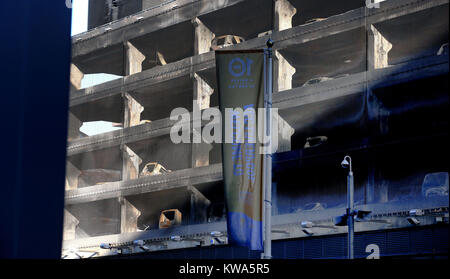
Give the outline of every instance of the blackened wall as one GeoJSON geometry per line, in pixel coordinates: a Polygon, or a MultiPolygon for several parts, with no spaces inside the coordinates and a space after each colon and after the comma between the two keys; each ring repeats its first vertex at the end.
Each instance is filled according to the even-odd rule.
{"type": "MultiPolygon", "coordinates": [[[[365,258],[370,254],[365,252],[366,248],[369,244],[375,244],[379,246],[380,250],[380,257],[439,257],[448,258],[449,240],[449,225],[436,225],[434,226],[408,228],[404,229],[379,231],[359,233],[355,233],[355,258],[365,258]]],[[[274,259],[347,259],[347,253],[346,249],[347,241],[347,237],[344,233],[343,235],[337,235],[273,241],[272,248],[272,255],[274,259]]],[[[219,246],[214,247],[195,248],[136,254],[127,256],[119,256],[119,258],[138,258],[161,259],[260,259],[260,253],[249,250],[243,247],[219,246]]]]}

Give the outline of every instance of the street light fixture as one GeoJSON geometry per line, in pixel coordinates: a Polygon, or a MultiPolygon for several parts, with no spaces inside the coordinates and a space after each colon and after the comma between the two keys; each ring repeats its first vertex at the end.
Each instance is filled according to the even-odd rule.
{"type": "Polygon", "coordinates": [[[353,171],[352,170],[352,168],[351,157],[347,155],[347,157],[346,155],[341,163],[342,168],[349,168],[349,172],[353,171]]]}

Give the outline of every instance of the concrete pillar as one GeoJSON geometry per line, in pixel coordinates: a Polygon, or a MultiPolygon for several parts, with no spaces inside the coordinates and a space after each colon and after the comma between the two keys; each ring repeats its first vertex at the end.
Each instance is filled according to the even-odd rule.
{"type": "Polygon", "coordinates": [[[132,150],[127,146],[125,145],[121,145],[122,154],[123,158],[122,179],[122,181],[137,179],[139,176],[139,167],[142,162],[142,159],[132,150]]]}
{"type": "Polygon", "coordinates": [[[280,115],[277,116],[278,126],[278,146],[277,153],[279,152],[283,152],[290,151],[291,149],[291,138],[295,131],[295,129],[291,127],[289,123],[283,119],[280,115]]]}
{"type": "MultiPolygon", "coordinates": [[[[273,88],[274,92],[278,92],[292,88],[292,77],[296,71],[295,67],[292,66],[282,55],[279,51],[275,50],[274,53],[274,65],[273,88]]],[[[274,31],[281,31],[287,29],[292,28],[292,19],[297,11],[295,7],[287,0],[274,0],[274,31]]]]}
{"type": "Polygon", "coordinates": [[[388,53],[392,48],[392,44],[376,29],[374,25],[369,25],[367,32],[367,56],[368,70],[378,69],[388,67],[388,53]]]}
{"type": "Polygon", "coordinates": [[[376,196],[378,197],[377,202],[380,203],[385,203],[389,201],[389,181],[388,181],[384,179],[380,179],[378,183],[380,183],[379,184],[376,190],[377,191],[376,196]]]}
{"type": "Polygon", "coordinates": [[[123,197],[119,197],[118,200],[120,204],[121,208],[121,224],[120,231],[121,233],[136,232],[137,230],[137,224],[138,218],[141,214],[142,213],[127,200],[123,197]]]}
{"type": "Polygon", "coordinates": [[[83,122],[78,119],[73,113],[69,111],[68,131],[68,141],[75,140],[73,139],[78,139],[80,136],[80,129],[83,123],[83,122]]]}
{"type": "Polygon", "coordinates": [[[81,173],[81,171],[76,168],[70,161],[67,161],[66,166],[66,182],[65,187],[66,191],[69,190],[77,189],[78,187],[78,177],[81,173]]]}
{"type": "Polygon", "coordinates": [[[210,96],[213,94],[214,90],[207,82],[196,73],[194,73],[193,76],[193,89],[194,87],[193,97],[199,110],[202,110],[210,107],[210,96]]]}
{"type": "Polygon", "coordinates": [[[124,123],[123,127],[126,128],[138,125],[140,124],[140,120],[141,114],[144,109],[144,107],[138,102],[129,94],[125,92],[122,95],[124,102],[124,123]]]}
{"type": "Polygon", "coordinates": [[[286,90],[292,89],[292,78],[296,71],[295,67],[292,66],[284,57],[279,51],[275,50],[274,53],[274,72],[273,83],[274,87],[273,88],[274,92],[278,92],[286,90]]]}
{"type": "Polygon", "coordinates": [[[209,164],[209,154],[212,149],[212,145],[207,143],[193,143],[192,146],[192,166],[193,168],[197,167],[208,166],[209,164]]]}
{"type": "Polygon", "coordinates": [[[125,59],[124,64],[125,70],[124,68],[124,73],[126,76],[142,72],[142,63],[145,59],[146,57],[133,45],[128,41],[124,43],[125,59]]]}
{"type": "MultiPolygon", "coordinates": [[[[141,213],[124,197],[119,197],[118,201],[120,205],[120,232],[122,233],[133,232],[137,231],[137,220],[141,213]]],[[[143,160],[132,150],[127,146],[123,144],[120,147],[122,151],[123,164],[122,171],[122,181],[125,181],[139,178],[139,167],[143,160]]]]}
{"type": "MultiPolygon", "coordinates": [[[[201,78],[198,74],[194,73],[193,76],[193,100],[194,98],[193,107],[193,118],[201,118],[201,110],[205,109],[210,107],[210,96],[213,94],[214,90],[205,80],[201,78]]],[[[194,125],[193,130],[193,134],[194,142],[192,145],[192,167],[209,166],[209,153],[212,149],[212,145],[201,141],[201,127],[194,125]],[[195,139],[199,139],[197,141],[195,139]]],[[[196,123],[202,123],[200,122],[193,122],[196,123]]]]}
{"type": "Polygon", "coordinates": [[[190,203],[191,207],[190,214],[190,222],[193,223],[206,223],[207,221],[207,210],[211,203],[198,189],[193,186],[188,186],[187,189],[190,195],[190,203]]]}
{"type": "Polygon", "coordinates": [[[75,218],[68,210],[64,209],[64,221],[63,236],[63,240],[72,240],[76,238],[76,230],[79,223],[78,219],[75,218]]]}
{"type": "Polygon", "coordinates": [[[295,15],[297,11],[295,7],[287,0],[274,0],[274,27],[275,31],[280,31],[291,28],[292,26],[292,19],[294,15],[295,15]]]}
{"type": "Polygon", "coordinates": [[[374,158],[374,156],[369,155],[368,171],[368,175],[367,182],[365,186],[365,192],[364,190],[365,196],[364,198],[365,204],[369,204],[374,203],[375,199],[376,176],[376,171],[375,166],[373,162],[374,158]]]}
{"type": "Polygon", "coordinates": [[[70,73],[70,90],[72,91],[79,90],[81,87],[81,82],[84,76],[84,75],[75,64],[71,64],[70,73]]]}
{"type": "Polygon", "coordinates": [[[156,52],[156,61],[157,65],[166,65],[167,63],[165,59],[163,54],[161,52],[157,51],[156,52]]]}
{"type": "Polygon", "coordinates": [[[376,133],[387,134],[389,131],[389,124],[390,110],[385,107],[383,103],[377,97],[369,87],[366,91],[366,98],[367,102],[368,112],[369,121],[376,123],[376,133]]]}
{"type": "Polygon", "coordinates": [[[194,55],[198,55],[204,53],[209,52],[211,47],[211,43],[215,36],[215,34],[208,29],[198,18],[196,18],[191,21],[194,27],[194,55]]]}

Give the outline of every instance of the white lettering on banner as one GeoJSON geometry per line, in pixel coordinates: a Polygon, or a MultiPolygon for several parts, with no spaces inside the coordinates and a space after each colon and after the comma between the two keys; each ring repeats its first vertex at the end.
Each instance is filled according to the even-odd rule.
{"type": "MultiPolygon", "coordinates": [[[[239,143],[243,143],[244,154],[255,153],[256,145],[256,136],[262,145],[258,150],[259,154],[264,154],[275,153],[278,148],[278,108],[271,108],[272,122],[272,127],[271,131],[276,131],[268,135],[265,130],[263,125],[267,109],[263,108],[258,108],[258,115],[253,105],[248,105],[243,108],[225,108],[225,143],[229,143],[233,144],[233,154],[243,154],[239,150],[239,143]]],[[[170,137],[173,143],[177,144],[182,143],[222,143],[222,124],[223,118],[220,111],[216,108],[207,108],[201,111],[198,111],[194,114],[191,126],[191,116],[188,110],[184,108],[175,108],[171,113],[170,120],[177,121],[171,128],[170,133],[170,137]],[[206,120],[211,120],[203,128],[201,124],[201,119],[206,120]],[[194,127],[194,132],[191,127],[194,127]]],[[[251,161],[250,157],[245,157],[245,161],[251,161]]],[[[236,157],[236,161],[241,161],[236,157]]]]}

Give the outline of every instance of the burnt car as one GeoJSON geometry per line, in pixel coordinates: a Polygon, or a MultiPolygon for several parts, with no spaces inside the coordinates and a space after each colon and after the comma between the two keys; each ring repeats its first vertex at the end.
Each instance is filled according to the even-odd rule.
{"type": "Polygon", "coordinates": [[[165,167],[158,163],[154,162],[151,162],[146,164],[140,174],[140,177],[147,176],[159,175],[160,174],[167,173],[171,172],[171,170],[167,170],[165,167]]]}
{"type": "Polygon", "coordinates": [[[233,45],[238,44],[244,41],[244,38],[236,35],[222,35],[224,36],[219,36],[213,39],[211,45],[211,50],[218,50],[223,48],[229,46],[233,45]]]}

